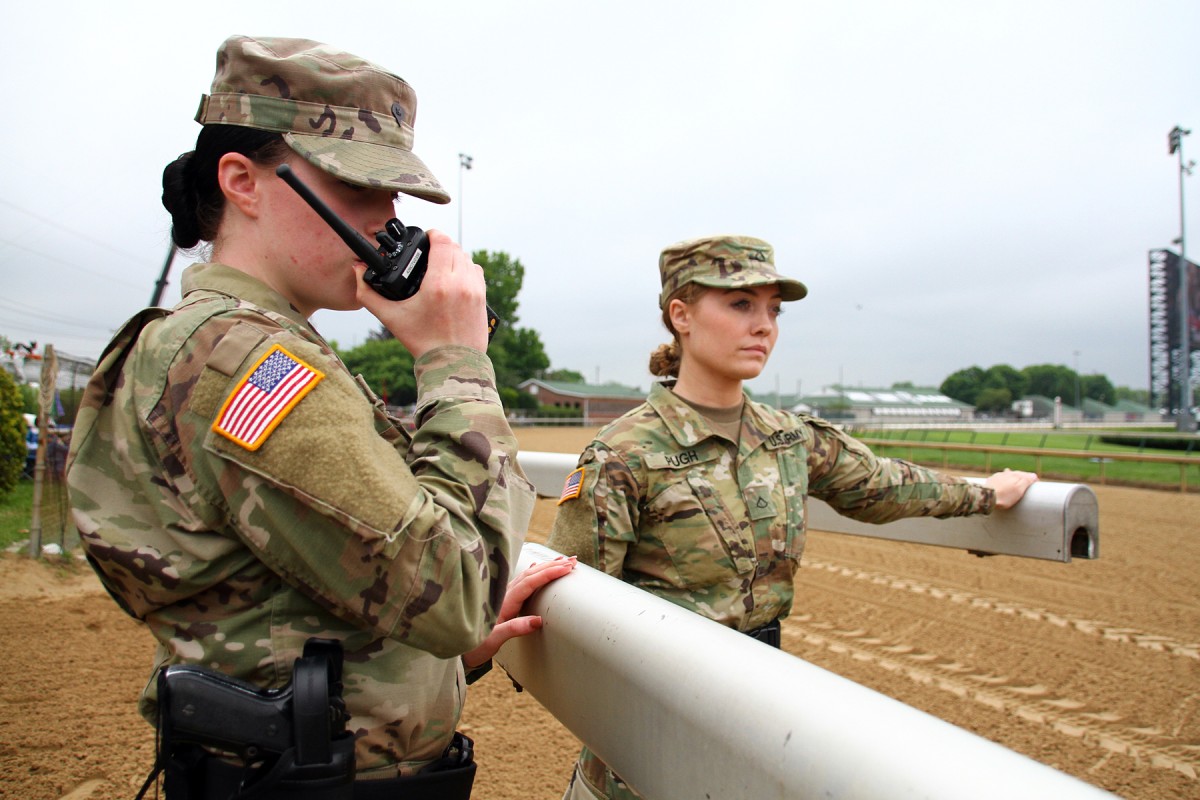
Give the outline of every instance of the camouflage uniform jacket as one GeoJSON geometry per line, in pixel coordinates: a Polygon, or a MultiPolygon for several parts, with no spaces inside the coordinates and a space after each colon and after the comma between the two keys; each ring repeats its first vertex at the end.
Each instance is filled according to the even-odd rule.
{"type": "MultiPolygon", "coordinates": [[[[106,587],[130,614],[146,623],[158,642],[155,669],[178,662],[208,666],[265,688],[285,685],[308,636],[342,639],[345,652],[345,696],[356,735],[358,773],[403,774],[440,755],[457,725],[465,690],[459,655],[477,645],[493,626],[532,510],[533,490],[516,463],[517,444],[500,404],[489,359],[469,347],[440,347],[417,359],[417,431],[409,435],[286,299],[246,274],[220,264],[191,266],[184,276],[184,298],[174,310],[149,309],[130,321],[102,357],[88,388],[73,436],[68,478],[72,511],[84,547],[106,587]],[[267,355],[277,349],[321,376],[253,449],[217,431],[214,421],[267,355]]],[[[153,675],[140,703],[144,717],[155,719],[155,685],[153,675]]]]}
{"type": "MultiPolygon", "coordinates": [[[[577,497],[565,490],[547,546],[736,630],[747,631],[788,615],[793,603],[793,576],[800,563],[806,535],[806,497],[819,497],[844,515],[875,524],[912,516],[946,517],[991,512],[995,501],[992,490],[903,461],[876,457],[868,448],[821,419],[777,410],[745,398],[738,445],[716,434],[705,418],[661,383],[653,387],[647,401],[602,429],[578,460],[582,474],[577,497]]],[[[640,797],[585,746],[566,798],[600,797],[615,800],[634,800],[640,797]]]]}
{"type": "Polygon", "coordinates": [[[779,410],[745,399],[738,445],[716,434],[702,416],[663,385],[655,385],[646,402],[604,428],[579,459],[583,474],[578,498],[562,501],[548,546],[675,603],[740,631],[750,630],[789,614],[793,598],[793,577],[803,550],[806,532],[806,497],[818,497],[846,516],[875,524],[912,516],[946,517],[991,512],[995,500],[992,490],[900,460],[882,458],[823,420],[779,410]]]}

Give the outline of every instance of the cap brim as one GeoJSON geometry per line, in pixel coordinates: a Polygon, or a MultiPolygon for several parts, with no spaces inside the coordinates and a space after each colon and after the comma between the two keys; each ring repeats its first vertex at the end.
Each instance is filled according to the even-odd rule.
{"type": "Polygon", "coordinates": [[[692,282],[712,288],[741,288],[766,285],[775,285],[779,287],[781,299],[785,301],[794,301],[802,299],[807,295],[807,286],[798,280],[776,276],[764,276],[760,278],[740,279],[735,282],[720,278],[709,278],[701,277],[693,278],[692,282]]]}
{"type": "Polygon", "coordinates": [[[424,163],[409,150],[368,142],[334,139],[326,137],[302,135],[288,132],[282,136],[290,148],[315,166],[347,182],[364,187],[396,191],[439,204],[449,203],[451,198],[424,163]]]}

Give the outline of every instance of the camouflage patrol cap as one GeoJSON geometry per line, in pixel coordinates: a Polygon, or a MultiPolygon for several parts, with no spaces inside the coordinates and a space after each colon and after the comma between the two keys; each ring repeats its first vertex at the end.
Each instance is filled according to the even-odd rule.
{"type": "Polygon", "coordinates": [[[807,295],[807,287],[799,281],[779,275],[773,266],[774,252],[772,246],[760,239],[744,236],[725,235],[688,240],[671,245],[662,251],[659,262],[662,290],[659,303],[662,308],[670,295],[687,283],[696,283],[703,286],[723,288],[744,287],[772,284],[778,285],[784,301],[800,300],[807,295]]]}
{"type": "Polygon", "coordinates": [[[209,95],[203,96],[195,119],[203,125],[237,125],[282,133],[285,143],[311,164],[350,183],[360,186],[398,191],[438,203],[449,203],[450,197],[423,162],[412,152],[417,101],[414,90],[402,79],[365,60],[319,42],[304,39],[231,36],[218,49],[216,72],[209,95]]]}

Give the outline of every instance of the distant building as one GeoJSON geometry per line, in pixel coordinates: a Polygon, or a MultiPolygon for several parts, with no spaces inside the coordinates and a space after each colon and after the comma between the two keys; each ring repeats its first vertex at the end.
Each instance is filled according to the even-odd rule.
{"type": "Polygon", "coordinates": [[[1083,398],[1081,402],[1081,410],[1085,420],[1102,423],[1121,422],[1125,420],[1124,414],[1114,407],[1100,401],[1089,398],[1083,398]]]}
{"type": "MultiPolygon", "coordinates": [[[[9,372],[18,384],[38,385],[41,380],[41,374],[43,366],[43,354],[37,350],[36,342],[29,345],[18,344],[10,349],[0,351],[0,367],[9,372]]],[[[55,357],[58,365],[57,386],[59,390],[85,388],[96,365],[95,361],[66,354],[55,349],[55,357]]]]}
{"type": "Polygon", "coordinates": [[[1147,406],[1128,400],[1118,401],[1114,406],[1089,398],[1082,398],[1080,409],[1062,402],[1056,416],[1055,400],[1041,395],[1030,395],[1013,403],[1012,410],[1017,417],[1023,420],[1034,420],[1054,422],[1058,424],[1072,422],[1093,422],[1102,424],[1123,422],[1154,423],[1162,421],[1162,416],[1147,406]]]}
{"type": "MultiPolygon", "coordinates": [[[[978,421],[975,407],[949,397],[936,388],[926,387],[887,388],[840,387],[835,385],[814,394],[804,395],[746,391],[752,399],[773,407],[812,415],[847,425],[969,423],[978,421]]],[[[539,405],[574,410],[584,425],[603,424],[619,417],[642,403],[647,393],[639,388],[610,383],[599,385],[530,379],[521,383],[518,388],[535,397],[539,405]]],[[[1018,420],[1033,422],[1071,423],[1160,422],[1162,416],[1146,406],[1126,400],[1110,405],[1084,398],[1081,409],[1059,401],[1039,395],[1030,395],[1013,402],[1010,413],[1018,420]]]]}
{"type": "Polygon", "coordinates": [[[975,407],[953,399],[934,388],[912,387],[888,389],[832,386],[820,393],[797,398],[791,409],[850,424],[915,423],[954,423],[969,422],[975,419],[975,407]]]}
{"type": "Polygon", "coordinates": [[[614,383],[599,384],[575,383],[529,379],[519,384],[518,388],[536,398],[540,405],[577,410],[585,425],[603,423],[614,420],[637,406],[646,399],[647,393],[637,388],[614,383]]]}
{"type": "Polygon", "coordinates": [[[1112,408],[1123,416],[1121,421],[1146,423],[1163,421],[1163,415],[1146,405],[1130,400],[1119,400],[1112,408]]]}
{"type": "Polygon", "coordinates": [[[1011,409],[1015,416],[1022,420],[1029,421],[1049,421],[1057,425],[1064,423],[1078,423],[1083,421],[1084,415],[1080,409],[1066,403],[1059,398],[1050,398],[1040,395],[1029,395],[1013,402],[1011,409]]]}
{"type": "Polygon", "coordinates": [[[794,410],[797,405],[801,402],[802,396],[795,394],[785,394],[773,392],[765,392],[759,393],[753,392],[747,389],[746,391],[752,399],[758,402],[775,408],[787,410],[794,410]]]}

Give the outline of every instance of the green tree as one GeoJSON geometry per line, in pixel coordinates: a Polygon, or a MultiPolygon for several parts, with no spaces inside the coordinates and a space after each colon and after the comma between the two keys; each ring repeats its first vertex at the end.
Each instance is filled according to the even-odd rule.
{"type": "Polygon", "coordinates": [[[17,387],[22,398],[24,412],[37,415],[39,410],[39,402],[37,389],[26,384],[19,384],[17,387]]]}
{"type": "Polygon", "coordinates": [[[981,412],[997,414],[1004,414],[1010,410],[1013,399],[1011,391],[1005,387],[985,387],[977,393],[975,405],[976,409],[981,412]]]}
{"type": "Polygon", "coordinates": [[[1130,387],[1120,386],[1115,389],[1116,401],[1126,400],[1148,406],[1150,402],[1149,390],[1145,389],[1135,389],[1130,387]]]}
{"type": "Polygon", "coordinates": [[[1114,387],[1106,376],[1100,374],[1081,376],[1068,366],[1047,364],[1034,365],[1018,370],[1002,363],[984,370],[975,366],[955,372],[944,380],[940,388],[943,394],[974,406],[982,411],[999,411],[1002,405],[1006,410],[1013,400],[1032,394],[1050,398],[1059,397],[1067,404],[1075,405],[1077,390],[1081,399],[1088,398],[1111,405],[1124,398],[1147,404],[1148,391],[1114,387]]]}
{"type": "Polygon", "coordinates": [[[1106,376],[1099,374],[1080,376],[1082,396],[1110,405],[1116,404],[1118,398],[1116,389],[1106,376]]]}
{"type": "Polygon", "coordinates": [[[1029,381],[1028,392],[1032,394],[1039,395],[1049,398],[1060,397],[1065,404],[1075,405],[1077,373],[1071,369],[1063,365],[1042,364],[1025,367],[1022,371],[1029,381]]]}
{"type": "MultiPolygon", "coordinates": [[[[488,305],[499,318],[500,322],[487,350],[495,371],[502,399],[506,405],[519,405],[517,386],[525,380],[537,376],[549,368],[550,363],[537,331],[519,326],[518,303],[517,297],[523,284],[524,268],[520,261],[501,251],[476,250],[472,255],[473,261],[484,269],[488,305]]],[[[415,382],[412,375],[412,360],[410,355],[406,364],[397,358],[396,353],[407,353],[384,327],[380,326],[364,344],[341,355],[353,372],[361,372],[368,383],[378,393],[383,394],[385,380],[389,402],[396,404],[406,404],[415,401],[415,382]],[[379,345],[391,342],[388,347],[380,349],[379,345]],[[405,370],[406,379],[401,377],[400,370],[405,370]],[[372,345],[369,352],[359,352],[372,345]]]]}
{"type": "Polygon", "coordinates": [[[472,255],[472,260],[484,268],[488,304],[500,318],[505,326],[515,326],[519,320],[517,296],[522,288],[525,270],[519,259],[514,259],[503,251],[475,250],[472,255]]]}
{"type": "Polygon", "coordinates": [[[352,374],[361,373],[368,384],[390,405],[408,405],[416,401],[416,386],[413,357],[403,345],[388,334],[388,338],[372,338],[355,348],[340,354],[352,374]]]}
{"type": "Polygon", "coordinates": [[[0,499],[6,497],[16,486],[20,478],[26,455],[24,440],[26,432],[26,427],[23,416],[24,408],[24,401],[15,380],[6,369],[0,369],[0,499]]]}
{"type": "Polygon", "coordinates": [[[540,374],[550,367],[550,362],[538,333],[532,329],[519,326],[518,302],[517,297],[523,285],[525,269],[520,261],[501,251],[476,250],[472,255],[473,261],[483,267],[487,289],[488,304],[500,319],[500,324],[487,350],[496,372],[498,384],[502,389],[516,390],[520,383],[540,374]]]}
{"type": "Polygon", "coordinates": [[[571,383],[587,383],[583,374],[569,369],[545,370],[540,376],[543,380],[556,382],[571,383]]]}
{"type": "Polygon", "coordinates": [[[540,338],[536,331],[528,328],[508,328],[503,331],[498,331],[489,346],[488,353],[492,360],[496,373],[499,386],[516,389],[523,381],[541,374],[549,365],[549,359],[546,355],[540,338]]]}
{"type": "Polygon", "coordinates": [[[1028,378],[1020,371],[1006,364],[1001,364],[990,367],[985,371],[982,382],[982,389],[1003,389],[1008,391],[1010,400],[1026,396],[1029,383],[1028,378]]]}
{"type": "Polygon", "coordinates": [[[953,373],[944,380],[939,388],[942,393],[951,398],[970,405],[975,405],[977,395],[982,388],[985,375],[985,371],[976,365],[953,373]]]}

